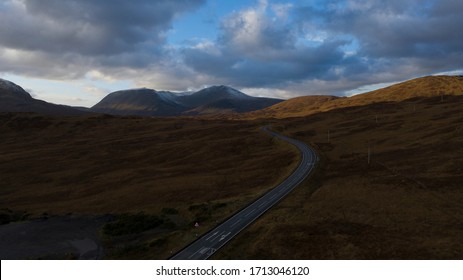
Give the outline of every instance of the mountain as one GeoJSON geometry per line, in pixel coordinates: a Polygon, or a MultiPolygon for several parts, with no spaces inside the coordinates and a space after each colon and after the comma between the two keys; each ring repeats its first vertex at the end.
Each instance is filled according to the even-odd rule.
{"type": "Polygon", "coordinates": [[[236,119],[283,118],[306,116],[318,112],[322,112],[338,108],[352,107],[384,102],[394,102],[429,97],[438,97],[446,95],[463,95],[463,76],[428,76],[400,83],[381,89],[349,97],[323,96],[309,96],[299,97],[284,101],[279,99],[252,97],[228,86],[214,86],[192,93],[175,93],[144,88],[118,91],[109,94],[98,103],[89,109],[57,105],[34,99],[21,87],[11,82],[0,79],[0,112],[34,112],[57,115],[77,115],[92,112],[120,115],[165,116],[198,115],[218,115],[227,114],[226,117],[236,119]],[[243,114],[229,114],[231,113],[245,113],[243,114]]]}
{"type": "Polygon", "coordinates": [[[176,101],[179,96],[169,92],[160,92],[150,89],[144,88],[140,89],[124,90],[111,93],[105,97],[90,109],[95,112],[119,115],[130,115],[153,116],[173,116],[178,115],[188,109],[176,101]]]}
{"type": "Polygon", "coordinates": [[[215,114],[237,112],[235,113],[249,112],[265,108],[281,102],[284,100],[271,98],[255,97],[250,96],[230,87],[221,85],[222,86],[214,86],[206,88],[188,96],[184,96],[179,101],[193,109],[187,111],[187,114],[215,114]]]}
{"type": "Polygon", "coordinates": [[[253,99],[254,97],[249,96],[237,90],[230,87],[221,85],[222,86],[212,86],[201,90],[190,95],[181,97],[180,102],[191,108],[202,106],[213,103],[223,100],[231,100],[244,101],[253,99]]]}
{"type": "Polygon", "coordinates": [[[212,86],[194,93],[181,93],[179,94],[166,91],[158,91],[151,89],[136,89],[119,91],[111,93],[90,109],[95,112],[119,115],[167,116],[189,115],[218,114],[234,112],[247,112],[261,109],[283,101],[278,99],[253,97],[227,86],[212,86]]]}
{"type": "Polygon", "coordinates": [[[264,109],[239,116],[235,116],[235,118],[245,118],[249,119],[264,118],[285,118],[306,116],[315,113],[328,111],[333,109],[366,105],[383,102],[396,102],[415,99],[433,97],[439,97],[445,95],[463,95],[463,76],[427,76],[410,80],[369,92],[349,97],[321,96],[306,96],[293,98],[264,109]]]}
{"type": "Polygon", "coordinates": [[[51,115],[81,115],[86,113],[82,111],[68,106],[54,104],[32,98],[30,94],[21,87],[14,83],[6,80],[0,79],[0,112],[33,112],[51,115]]]}

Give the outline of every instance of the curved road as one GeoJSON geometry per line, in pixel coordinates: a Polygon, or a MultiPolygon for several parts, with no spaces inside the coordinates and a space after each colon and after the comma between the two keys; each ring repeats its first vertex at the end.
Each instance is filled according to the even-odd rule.
{"type": "Polygon", "coordinates": [[[272,136],[279,138],[297,147],[301,153],[302,157],[298,167],[291,175],[276,187],[222,223],[212,230],[208,232],[174,255],[169,259],[178,260],[196,260],[207,259],[223,246],[235,236],[263,214],[287,195],[307,177],[313,169],[318,159],[314,150],[306,144],[300,141],[284,136],[278,134],[269,130],[270,125],[260,128],[272,136]]]}

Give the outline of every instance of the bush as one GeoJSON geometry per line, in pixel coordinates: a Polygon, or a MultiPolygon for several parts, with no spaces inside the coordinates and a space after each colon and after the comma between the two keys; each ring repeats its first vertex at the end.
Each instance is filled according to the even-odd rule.
{"type": "Polygon", "coordinates": [[[217,203],[213,205],[213,209],[215,210],[216,209],[223,208],[227,206],[227,203],[217,203]]]}
{"type": "Polygon", "coordinates": [[[161,210],[162,214],[171,215],[175,215],[179,213],[179,211],[177,209],[173,208],[164,208],[161,210]]]}

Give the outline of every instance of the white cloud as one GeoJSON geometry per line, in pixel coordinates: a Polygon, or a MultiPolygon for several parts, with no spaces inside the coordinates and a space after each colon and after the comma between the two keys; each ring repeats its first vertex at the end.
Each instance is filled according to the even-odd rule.
{"type": "Polygon", "coordinates": [[[235,48],[246,49],[253,49],[257,48],[261,46],[262,38],[262,33],[263,29],[267,26],[267,20],[265,17],[265,12],[259,8],[257,9],[250,9],[243,11],[239,13],[236,13],[224,20],[223,25],[226,30],[230,30],[230,38],[228,38],[229,42],[234,45],[235,48]]]}
{"type": "Polygon", "coordinates": [[[241,91],[244,92],[249,95],[259,97],[269,97],[285,99],[291,98],[293,93],[283,89],[267,88],[242,88],[241,91]]]}
{"type": "Polygon", "coordinates": [[[191,47],[194,49],[200,50],[212,55],[218,56],[222,55],[222,52],[221,51],[214,42],[207,40],[202,40],[202,41],[191,47]]]}
{"type": "Polygon", "coordinates": [[[85,77],[92,80],[99,80],[112,83],[113,82],[117,81],[113,76],[109,75],[106,74],[101,71],[96,69],[92,69],[86,73],[85,77]]]}

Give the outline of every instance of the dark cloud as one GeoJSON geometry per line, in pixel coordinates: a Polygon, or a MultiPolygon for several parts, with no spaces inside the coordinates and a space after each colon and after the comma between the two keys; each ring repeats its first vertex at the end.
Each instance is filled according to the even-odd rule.
{"type": "MultiPolygon", "coordinates": [[[[434,55],[440,55],[447,52],[460,51],[463,43],[458,34],[459,27],[463,22],[463,17],[455,13],[442,13],[447,4],[451,3],[452,8],[457,8],[453,1],[371,1],[356,1],[358,2],[371,3],[364,8],[354,6],[349,9],[335,11],[330,16],[330,21],[324,27],[335,34],[339,33],[352,35],[359,41],[362,55],[378,58],[383,57],[399,58],[404,57],[416,57],[434,55]]],[[[463,8],[461,0],[459,7],[463,8]]]]}
{"type": "Polygon", "coordinates": [[[294,6],[288,11],[292,14],[286,19],[277,18],[272,14],[268,3],[262,0],[257,7],[234,13],[222,22],[222,34],[215,43],[215,49],[206,49],[193,47],[184,51],[185,63],[198,72],[222,79],[226,78],[232,84],[245,87],[266,87],[284,89],[290,86],[295,88],[297,84],[305,86],[322,81],[344,81],[347,89],[354,84],[387,82],[461,68],[463,64],[463,42],[459,30],[463,24],[461,13],[463,2],[453,0],[433,1],[435,0],[389,1],[354,0],[350,1],[319,1],[310,6],[294,6]],[[354,81],[347,84],[346,80],[354,81]]]}
{"type": "Polygon", "coordinates": [[[264,52],[258,55],[249,55],[224,47],[219,55],[211,53],[206,50],[192,48],[184,50],[185,63],[198,72],[228,80],[230,84],[246,87],[256,87],[282,85],[288,82],[298,81],[309,78],[319,78],[330,79],[332,75],[333,67],[338,62],[343,59],[343,55],[339,50],[339,46],[344,43],[339,41],[327,43],[317,47],[287,50],[282,53],[277,52],[269,53],[264,52]]]}
{"type": "Polygon", "coordinates": [[[201,0],[178,0],[174,1],[164,0],[157,1],[145,0],[128,1],[120,0],[24,0],[16,5],[10,5],[9,9],[0,12],[0,31],[1,45],[12,48],[35,51],[52,52],[71,52],[86,55],[101,55],[130,52],[141,49],[145,51],[154,50],[164,42],[166,31],[170,28],[173,18],[178,14],[197,7],[205,1],[201,0]]]}
{"type": "Polygon", "coordinates": [[[222,33],[213,46],[208,48],[193,46],[183,50],[183,55],[186,65],[198,72],[214,77],[227,80],[231,84],[242,87],[264,87],[285,86],[289,83],[301,81],[305,79],[332,79],[336,70],[335,66],[345,60],[341,47],[351,42],[337,38],[325,40],[324,42],[310,45],[306,44],[299,44],[298,40],[303,36],[294,21],[288,19],[269,12],[270,9],[264,1],[259,6],[232,14],[222,22],[221,29],[222,33]]]}
{"type": "Polygon", "coordinates": [[[171,29],[172,23],[179,14],[191,11],[204,4],[206,0],[161,0],[157,1],[145,0],[124,1],[120,0],[7,0],[0,3],[0,72],[8,72],[26,76],[70,80],[84,77],[90,71],[97,71],[105,75],[107,79],[129,79],[145,75],[170,59],[165,39],[166,33],[171,29]]]}

